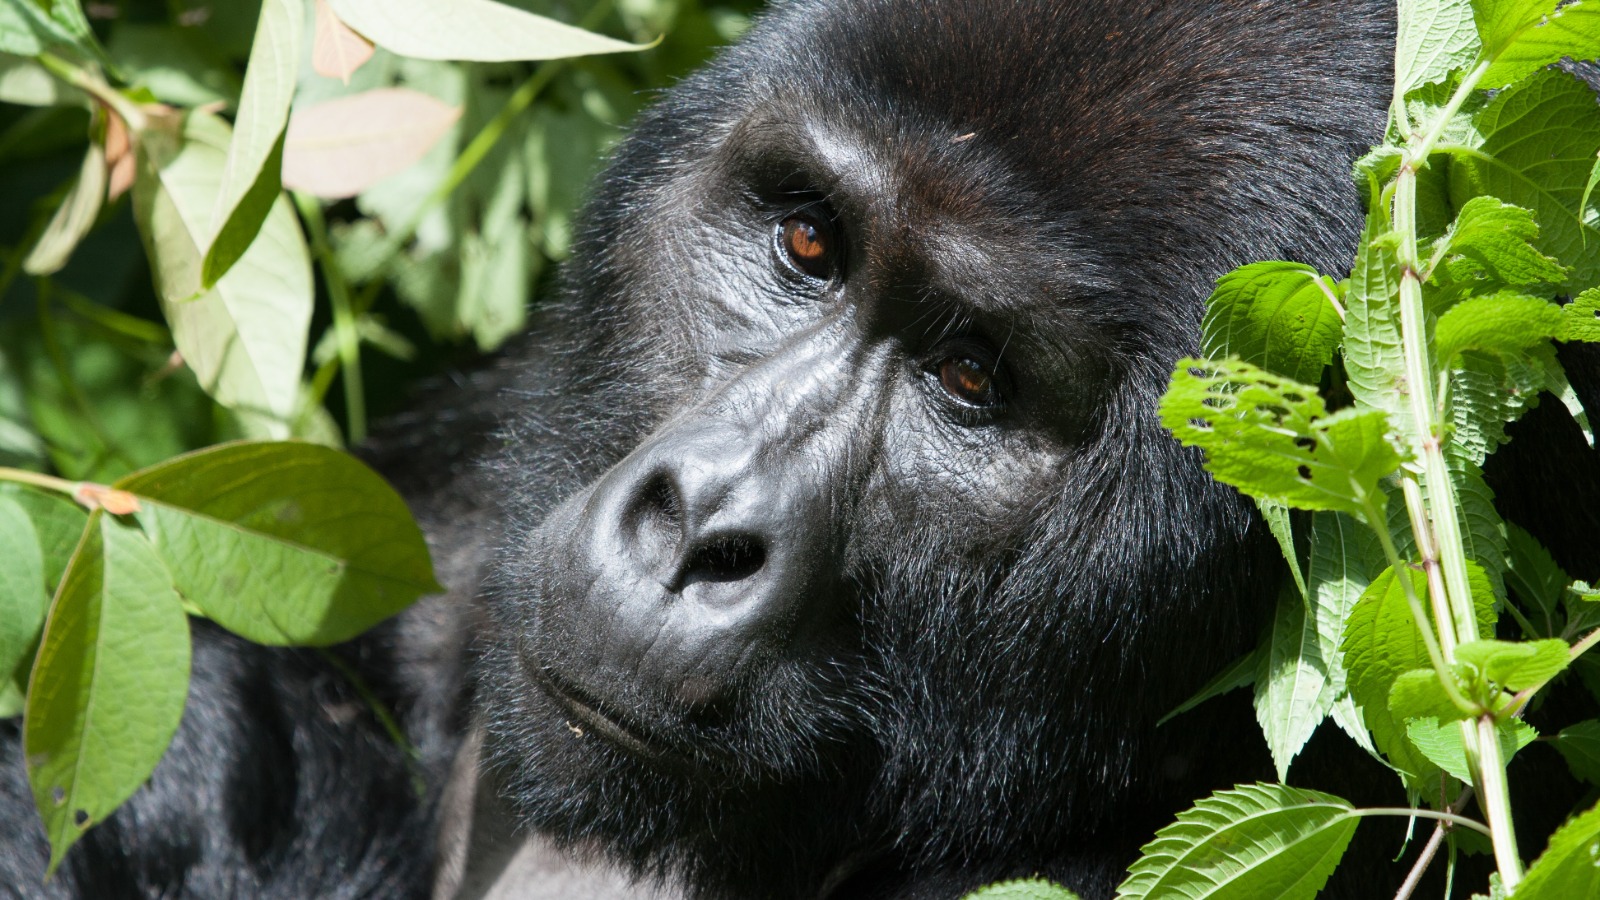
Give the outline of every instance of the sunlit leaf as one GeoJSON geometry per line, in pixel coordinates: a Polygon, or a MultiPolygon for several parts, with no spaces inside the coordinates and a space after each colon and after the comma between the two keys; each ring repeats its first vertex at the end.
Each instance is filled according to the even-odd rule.
{"type": "Polygon", "coordinates": [[[344,97],[296,111],[290,120],[284,152],[283,175],[285,186],[329,198],[351,197],[386,177],[398,173],[418,161],[453,125],[461,111],[428,95],[405,88],[384,88],[344,97]]]}
{"type": "Polygon", "coordinates": [[[962,900],[1079,900],[1078,895],[1056,884],[1038,879],[1029,879],[1003,882],[987,886],[977,891],[967,894],[962,900]]]}
{"type": "Polygon", "coordinates": [[[49,275],[59,270],[94,224],[106,196],[108,174],[103,147],[97,142],[91,141],[86,151],[78,176],[23,264],[24,271],[34,275],[49,275]]]}
{"type": "Polygon", "coordinates": [[[1254,705],[1257,720],[1267,741],[1280,781],[1286,781],[1290,765],[1331,709],[1338,694],[1329,676],[1316,621],[1306,616],[1306,600],[1292,589],[1280,593],[1270,633],[1266,641],[1267,650],[1256,676],[1254,705]]]}
{"type": "Polygon", "coordinates": [[[1310,266],[1284,262],[1260,262],[1242,267],[1222,276],[1208,300],[1202,328],[1202,355],[1212,359],[1231,356],[1301,382],[1316,383],[1342,337],[1342,320],[1331,299],[1333,283],[1310,266]]]}
{"type": "Polygon", "coordinates": [[[1567,900],[1600,896],[1600,847],[1600,807],[1595,807],[1570,820],[1551,836],[1547,848],[1528,870],[1524,879],[1515,889],[1516,900],[1567,900]]]}
{"type": "MultiPolygon", "coordinates": [[[[1442,723],[1435,719],[1423,718],[1407,722],[1407,732],[1413,743],[1430,761],[1456,779],[1467,784],[1474,783],[1466,758],[1460,721],[1442,723]]],[[[1519,719],[1508,719],[1497,723],[1496,731],[1501,748],[1502,759],[1508,761],[1538,737],[1538,732],[1531,726],[1519,719]]]]}
{"type": "Polygon", "coordinates": [[[400,55],[422,59],[488,61],[536,60],[633,51],[645,48],[586,31],[491,0],[329,0],[336,14],[350,27],[374,43],[400,55]]]}
{"type": "Polygon", "coordinates": [[[1539,69],[1568,57],[1583,60],[1600,57],[1600,9],[1593,1],[1558,4],[1552,0],[1473,0],[1472,6],[1483,42],[1483,54],[1493,62],[1479,83],[1484,88],[1504,87],[1539,69]]]}
{"type": "Polygon", "coordinates": [[[351,75],[374,54],[374,45],[342,22],[326,0],[315,0],[315,25],[312,55],[313,70],[320,75],[339,79],[348,85],[351,75]]]}

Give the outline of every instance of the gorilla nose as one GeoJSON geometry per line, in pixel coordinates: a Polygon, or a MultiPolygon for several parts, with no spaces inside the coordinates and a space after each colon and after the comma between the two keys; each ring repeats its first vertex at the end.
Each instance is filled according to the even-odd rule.
{"type": "Polygon", "coordinates": [[[622,525],[623,551],[668,592],[675,595],[696,594],[706,601],[756,599],[745,595],[767,574],[770,546],[780,538],[781,523],[773,520],[774,514],[781,516],[783,503],[752,503],[754,475],[743,466],[726,466],[693,457],[658,465],[646,477],[626,511],[622,525]]]}

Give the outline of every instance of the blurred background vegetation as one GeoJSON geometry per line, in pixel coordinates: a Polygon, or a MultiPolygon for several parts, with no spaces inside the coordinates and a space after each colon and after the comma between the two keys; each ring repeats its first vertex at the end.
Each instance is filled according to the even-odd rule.
{"type": "MultiPolygon", "coordinates": [[[[553,288],[552,268],[568,254],[574,210],[607,153],[638,109],[748,27],[754,0],[507,0],[513,6],[633,42],[662,41],[646,51],[534,63],[464,63],[404,59],[380,49],[345,82],[303,67],[294,98],[295,111],[345,95],[394,85],[420,91],[460,110],[459,118],[419,162],[348,199],[330,201],[299,195],[296,206],[316,264],[316,299],[304,372],[305,410],[294,425],[295,436],[333,444],[360,440],[370,422],[402,407],[415,380],[493,350],[524,326],[526,309],[553,288]],[[360,340],[353,354],[335,338],[333,296],[360,340]]],[[[67,478],[106,481],[180,452],[249,433],[247,425],[207,396],[177,354],[158,302],[127,194],[107,203],[62,270],[39,278],[23,271],[25,261],[77,176],[94,123],[83,97],[39,88],[18,58],[0,54],[0,465],[54,471],[67,478]]],[[[84,4],[89,22],[127,87],[174,107],[215,109],[232,118],[261,4],[247,0],[123,0],[84,4]]]]}

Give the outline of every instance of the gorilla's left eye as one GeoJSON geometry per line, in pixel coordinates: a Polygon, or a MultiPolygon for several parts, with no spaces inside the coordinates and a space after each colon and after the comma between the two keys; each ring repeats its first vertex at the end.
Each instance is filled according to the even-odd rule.
{"type": "Polygon", "coordinates": [[[986,408],[1000,405],[1000,395],[995,383],[995,378],[990,366],[979,360],[966,356],[950,356],[938,362],[935,371],[941,387],[953,399],[968,406],[986,408]]]}
{"type": "Polygon", "coordinates": [[[779,251],[788,263],[802,274],[819,279],[826,279],[832,275],[836,267],[836,243],[831,224],[823,217],[807,212],[798,212],[788,216],[778,223],[775,237],[779,251]]]}

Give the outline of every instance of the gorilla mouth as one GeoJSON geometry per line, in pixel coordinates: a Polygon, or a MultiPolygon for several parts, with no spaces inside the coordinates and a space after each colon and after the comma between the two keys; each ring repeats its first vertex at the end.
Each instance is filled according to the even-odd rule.
{"type": "Polygon", "coordinates": [[[609,742],[636,755],[653,759],[669,756],[671,752],[660,737],[636,721],[596,698],[546,666],[533,667],[538,685],[568,713],[577,721],[567,721],[566,726],[581,738],[585,728],[590,729],[609,742]]]}

